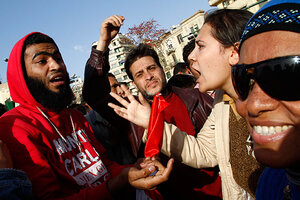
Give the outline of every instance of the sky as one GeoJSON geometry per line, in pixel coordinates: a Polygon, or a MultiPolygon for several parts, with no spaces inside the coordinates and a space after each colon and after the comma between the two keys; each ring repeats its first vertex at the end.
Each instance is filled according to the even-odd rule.
{"type": "Polygon", "coordinates": [[[164,28],[169,30],[172,25],[180,24],[181,21],[191,16],[198,10],[202,10],[206,11],[212,8],[208,5],[208,0],[183,0],[179,1],[169,0],[152,0],[150,1],[142,0],[50,0],[7,0],[1,2],[0,11],[0,80],[6,83],[6,75],[7,63],[3,61],[9,57],[10,52],[16,42],[30,32],[38,31],[46,34],[53,38],[57,44],[59,48],[70,75],[76,74],[83,79],[85,63],[90,54],[91,44],[99,39],[101,22],[112,15],[118,14],[125,17],[124,25],[120,29],[120,33],[127,33],[129,28],[139,24],[143,21],[154,19],[160,25],[159,28],[164,28]]]}

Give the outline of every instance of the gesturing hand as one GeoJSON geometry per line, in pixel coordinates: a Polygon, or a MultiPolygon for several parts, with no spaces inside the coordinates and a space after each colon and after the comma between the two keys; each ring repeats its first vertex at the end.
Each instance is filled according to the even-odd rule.
{"type": "Polygon", "coordinates": [[[147,158],[139,165],[143,168],[141,169],[136,168],[138,167],[131,167],[129,171],[128,172],[128,179],[130,184],[134,187],[140,189],[146,189],[150,190],[155,189],[156,186],[161,183],[167,181],[170,174],[171,173],[174,161],[173,159],[170,159],[167,164],[167,165],[166,169],[158,160],[151,158],[147,158]],[[152,169],[154,166],[157,171],[156,175],[150,176],[148,174],[153,172],[153,169],[145,172],[150,167],[150,165],[152,169]]]}
{"type": "Polygon", "coordinates": [[[131,94],[129,89],[122,85],[121,88],[124,90],[127,97],[129,101],[126,100],[114,93],[110,93],[110,95],[116,99],[120,104],[124,106],[125,107],[121,107],[112,103],[109,103],[108,106],[114,109],[115,112],[120,116],[139,126],[143,126],[146,130],[148,127],[150,117],[151,109],[150,105],[147,101],[142,95],[140,92],[138,96],[139,101],[138,102],[132,94],[131,94]]]}
{"type": "Polygon", "coordinates": [[[123,25],[123,21],[126,19],[122,16],[118,15],[113,15],[103,21],[101,25],[100,32],[100,37],[96,48],[101,51],[102,51],[106,50],[108,46],[112,39],[116,36],[119,31],[120,27],[123,25]]]}

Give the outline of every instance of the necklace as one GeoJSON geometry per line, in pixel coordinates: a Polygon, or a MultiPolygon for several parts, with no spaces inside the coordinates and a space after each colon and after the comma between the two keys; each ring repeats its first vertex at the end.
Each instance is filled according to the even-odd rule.
{"type": "MultiPolygon", "coordinates": [[[[36,107],[47,121],[49,122],[56,131],[61,138],[65,143],[68,143],[64,136],[62,135],[56,126],[42,110],[38,107],[36,107]]],[[[75,128],[71,113],[70,114],[70,110],[69,112],[70,120],[72,125],[73,133],[75,138],[76,144],[78,147],[80,151],[81,153],[82,151],[80,145],[81,144],[79,140],[75,131],[75,128]]]]}

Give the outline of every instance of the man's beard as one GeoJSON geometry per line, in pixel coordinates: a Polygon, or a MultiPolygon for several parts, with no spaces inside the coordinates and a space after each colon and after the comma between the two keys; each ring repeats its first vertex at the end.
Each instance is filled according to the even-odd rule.
{"type": "MultiPolygon", "coordinates": [[[[149,101],[152,101],[154,97],[157,93],[153,94],[148,93],[148,92],[143,90],[139,90],[139,92],[141,92],[144,98],[149,101]]],[[[157,91],[162,94],[164,97],[168,95],[167,85],[168,84],[164,83],[163,82],[162,87],[160,91],[157,91]]]]}
{"type": "Polygon", "coordinates": [[[56,112],[58,112],[70,105],[74,96],[69,84],[70,84],[70,81],[68,73],[66,79],[65,84],[59,87],[59,92],[57,93],[52,91],[45,87],[44,83],[40,80],[36,78],[28,77],[27,76],[26,82],[30,92],[36,101],[46,108],[56,112]]]}

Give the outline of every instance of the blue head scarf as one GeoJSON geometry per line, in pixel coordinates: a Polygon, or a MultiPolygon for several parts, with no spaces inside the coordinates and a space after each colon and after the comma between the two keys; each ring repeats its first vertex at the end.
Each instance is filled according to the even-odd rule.
{"type": "Polygon", "coordinates": [[[272,0],[264,5],[260,10],[251,17],[246,26],[243,33],[241,38],[240,47],[241,47],[243,42],[247,39],[257,34],[264,32],[276,30],[282,30],[296,32],[300,33],[300,0],[272,0]]]}

